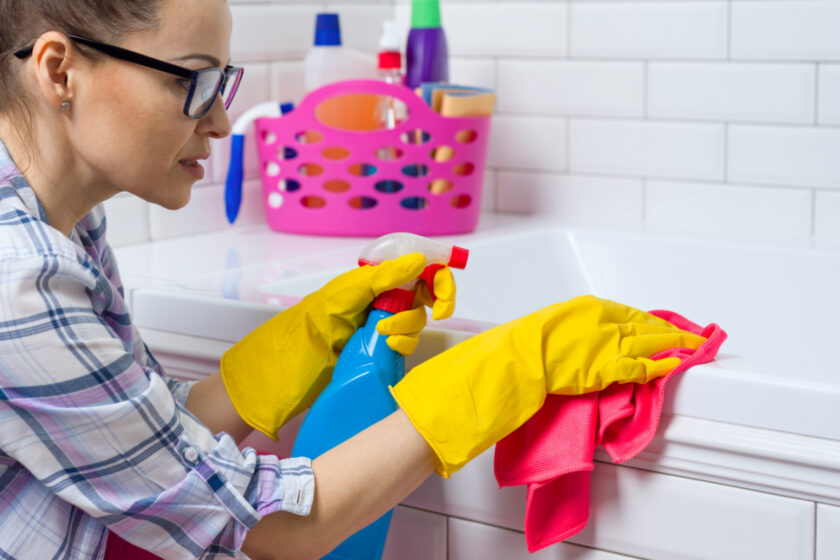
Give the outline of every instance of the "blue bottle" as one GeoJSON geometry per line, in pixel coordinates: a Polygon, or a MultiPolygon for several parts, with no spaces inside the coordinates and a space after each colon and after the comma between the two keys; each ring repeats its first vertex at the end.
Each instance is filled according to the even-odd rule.
{"type": "MultiPolygon", "coordinates": [[[[298,433],[292,452],[293,456],[315,458],[396,411],[398,407],[388,388],[399,382],[405,374],[404,357],[386,345],[387,337],[377,333],[376,326],[379,321],[401,311],[412,308],[414,297],[413,284],[381,293],[374,302],[365,324],[355,332],[341,352],[334,369],[331,381],[311,407],[298,433]]],[[[426,257],[428,266],[420,278],[432,287],[435,270],[445,264],[452,268],[465,268],[468,256],[467,250],[408,233],[394,233],[376,239],[366,246],[359,259],[359,265],[375,265],[387,259],[414,252],[422,252],[426,257]]],[[[382,555],[393,509],[368,526],[350,537],[323,558],[330,560],[379,560],[382,555]]]]}
{"type": "MultiPolygon", "coordinates": [[[[293,455],[315,458],[396,411],[397,407],[387,387],[397,383],[405,373],[404,357],[386,345],[386,337],[377,332],[376,325],[381,319],[391,316],[392,312],[374,308],[369,314],[366,324],[356,331],[340,354],[331,381],[312,406],[299,431],[293,450],[293,455]]],[[[392,514],[392,510],[346,540],[324,558],[332,560],[375,560],[381,558],[392,514]]]]}

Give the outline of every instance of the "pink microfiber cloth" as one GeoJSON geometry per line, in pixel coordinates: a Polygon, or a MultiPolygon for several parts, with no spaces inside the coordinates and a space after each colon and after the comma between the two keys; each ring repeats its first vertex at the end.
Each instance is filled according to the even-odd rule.
{"type": "Polygon", "coordinates": [[[495,474],[500,487],[528,484],[525,524],[525,532],[528,551],[533,552],[571,537],[584,528],[589,516],[589,492],[594,450],[601,443],[616,464],[633,457],[646,447],[655,435],[660,419],[666,385],[671,378],[693,366],[712,361],[727,334],[716,323],[703,328],[673,312],[657,310],[650,312],[682,329],[708,338],[697,350],[682,348],[666,350],[650,358],[659,359],[675,356],[682,360],[681,364],[667,375],[645,384],[612,384],[602,391],[578,396],[549,395],[541,409],[526,423],[497,444],[495,454],[495,474]]]}

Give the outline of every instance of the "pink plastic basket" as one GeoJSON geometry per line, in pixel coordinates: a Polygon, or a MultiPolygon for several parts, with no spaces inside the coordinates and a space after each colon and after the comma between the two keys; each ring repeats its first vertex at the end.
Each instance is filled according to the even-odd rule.
{"type": "Polygon", "coordinates": [[[407,88],[378,81],[348,81],[327,85],[307,95],[296,109],[283,117],[258,119],[256,123],[257,138],[267,222],[273,230],[292,233],[345,236],[377,236],[397,231],[404,231],[426,235],[440,235],[472,232],[478,223],[491,118],[446,118],[432,110],[422,99],[407,88]],[[323,124],[315,116],[315,108],[324,101],[338,96],[358,93],[388,96],[399,99],[408,107],[408,118],[393,129],[369,131],[340,130],[323,124]],[[441,161],[441,154],[452,154],[446,161],[441,161]],[[392,154],[383,160],[382,154],[392,154]]]}

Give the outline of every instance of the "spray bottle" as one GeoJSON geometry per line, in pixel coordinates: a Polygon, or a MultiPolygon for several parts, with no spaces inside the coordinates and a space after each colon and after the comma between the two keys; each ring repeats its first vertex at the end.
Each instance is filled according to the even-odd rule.
{"type": "MultiPolygon", "coordinates": [[[[377,333],[376,326],[379,321],[401,311],[412,309],[416,279],[408,284],[382,294],[376,298],[364,326],[358,329],[341,352],[333,372],[331,381],[312,406],[299,431],[291,455],[315,458],[397,410],[397,406],[388,389],[402,378],[405,372],[404,357],[386,345],[386,337],[377,333]]],[[[420,278],[432,288],[434,273],[444,265],[460,269],[465,268],[468,255],[467,250],[408,233],[393,233],[374,240],[363,249],[359,259],[360,266],[377,264],[409,253],[420,252],[427,257],[427,266],[420,278]]],[[[393,509],[367,527],[348,538],[324,558],[331,560],[377,560],[381,558],[393,509]]]]}

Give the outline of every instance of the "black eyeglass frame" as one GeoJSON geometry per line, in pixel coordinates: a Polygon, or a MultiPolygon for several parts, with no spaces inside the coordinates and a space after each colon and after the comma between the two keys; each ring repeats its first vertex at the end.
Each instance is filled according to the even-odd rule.
{"type": "MultiPolygon", "coordinates": [[[[183,110],[184,114],[191,119],[199,119],[206,115],[210,110],[215,102],[216,97],[223,93],[229,81],[233,78],[233,91],[225,103],[225,109],[228,109],[235,95],[244,72],[244,68],[228,65],[224,68],[207,68],[199,70],[193,70],[176,65],[129,50],[90,39],[75,35],[68,34],[67,37],[73,41],[95,49],[111,57],[130,62],[177,76],[192,81],[183,110]],[[192,115],[189,110],[197,87],[199,76],[206,73],[222,73],[222,78],[218,81],[218,85],[210,103],[200,114],[192,115]]],[[[14,56],[22,60],[30,57],[35,45],[31,45],[13,52],[14,56]]]]}

